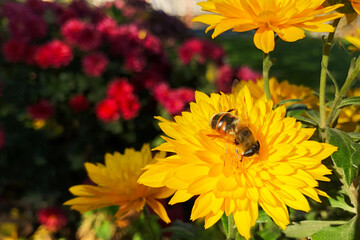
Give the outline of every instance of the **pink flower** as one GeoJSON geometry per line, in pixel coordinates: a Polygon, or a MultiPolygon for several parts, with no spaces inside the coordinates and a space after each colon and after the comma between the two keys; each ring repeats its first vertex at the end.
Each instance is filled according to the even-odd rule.
{"type": "Polygon", "coordinates": [[[117,24],[115,20],[111,18],[107,17],[101,20],[101,21],[97,23],[96,27],[96,31],[97,31],[102,34],[102,35],[105,39],[109,39],[113,34],[115,34],[117,26],[117,24]]]}
{"type": "Polygon", "coordinates": [[[217,88],[218,86],[219,91],[226,93],[228,93],[231,91],[232,85],[233,82],[235,77],[235,73],[233,69],[228,65],[224,64],[225,65],[220,66],[218,70],[218,74],[216,82],[217,88]]]}
{"type": "Polygon", "coordinates": [[[3,45],[2,49],[5,59],[9,62],[15,63],[17,62],[21,62],[25,60],[25,56],[27,51],[27,44],[25,41],[18,39],[10,39],[3,45]]]}
{"type": "Polygon", "coordinates": [[[186,64],[190,63],[193,59],[196,59],[199,63],[203,64],[207,60],[211,60],[216,62],[217,63],[221,63],[224,56],[224,51],[222,47],[214,45],[213,43],[207,40],[200,39],[196,38],[193,38],[186,41],[180,46],[178,51],[179,57],[182,63],[186,64]]]}
{"type": "Polygon", "coordinates": [[[250,81],[256,82],[257,79],[261,78],[262,75],[259,73],[251,69],[250,67],[246,66],[241,66],[237,71],[236,76],[238,80],[247,81],[252,80],[250,81]]]}
{"type": "Polygon", "coordinates": [[[86,111],[89,107],[89,102],[85,96],[81,94],[78,94],[70,98],[69,103],[70,107],[76,112],[81,112],[86,111]]]}
{"type": "Polygon", "coordinates": [[[203,51],[203,43],[200,39],[196,38],[195,38],[185,41],[179,48],[179,57],[182,63],[184,64],[188,64],[194,57],[194,56],[198,56],[199,57],[198,61],[201,63],[203,63],[205,59],[204,59],[202,55],[203,51]]]}
{"type": "Polygon", "coordinates": [[[143,40],[143,45],[147,50],[153,54],[157,55],[162,53],[163,48],[160,39],[156,37],[150,33],[147,33],[146,37],[143,40]]]}
{"type": "Polygon", "coordinates": [[[86,75],[93,77],[96,77],[101,75],[105,70],[109,62],[108,58],[102,53],[99,52],[95,53],[89,54],[83,57],[82,62],[83,71],[84,71],[86,75]]]}
{"type": "Polygon", "coordinates": [[[156,86],[153,93],[155,98],[169,113],[174,115],[180,113],[184,108],[187,103],[193,100],[194,100],[194,92],[192,89],[186,88],[171,89],[167,84],[168,83],[161,83],[156,86]]]}
{"type": "Polygon", "coordinates": [[[147,61],[145,54],[139,49],[139,51],[134,51],[130,54],[127,55],[125,59],[125,68],[126,68],[131,71],[137,72],[141,72],[146,67],[147,61]]]}
{"type": "Polygon", "coordinates": [[[98,118],[104,122],[109,122],[118,120],[120,116],[120,114],[118,110],[118,107],[117,102],[113,99],[108,98],[106,99],[105,99],[99,103],[98,104],[96,108],[96,114],[98,118]]]}
{"type": "Polygon", "coordinates": [[[167,83],[163,82],[165,83],[161,83],[154,87],[153,92],[155,99],[162,103],[166,102],[169,97],[170,92],[170,88],[167,83]]]}
{"type": "Polygon", "coordinates": [[[99,32],[97,32],[94,25],[83,22],[77,19],[71,19],[64,24],[61,29],[61,32],[67,42],[80,48],[81,50],[86,51],[93,50],[97,48],[101,43],[101,36],[99,32]]]}
{"type": "Polygon", "coordinates": [[[179,88],[175,90],[175,95],[179,98],[183,100],[183,101],[187,103],[193,101],[194,101],[194,90],[189,88],[187,88],[181,87],[183,88],[179,88]]]}
{"type": "Polygon", "coordinates": [[[50,42],[46,43],[46,44],[39,47],[36,52],[34,57],[37,65],[44,69],[51,67],[59,68],[65,66],[66,66],[70,63],[73,58],[73,54],[71,48],[67,45],[59,40],[55,39],[50,42]]]}
{"type": "Polygon", "coordinates": [[[27,111],[31,117],[31,118],[35,119],[39,119],[46,120],[50,118],[54,114],[55,110],[54,105],[47,100],[45,99],[44,99],[34,104],[27,107],[27,111]]]}
{"type": "Polygon", "coordinates": [[[40,209],[37,214],[38,219],[39,223],[45,226],[49,231],[56,232],[67,224],[67,217],[62,209],[58,207],[50,207],[48,208],[40,209]]]}

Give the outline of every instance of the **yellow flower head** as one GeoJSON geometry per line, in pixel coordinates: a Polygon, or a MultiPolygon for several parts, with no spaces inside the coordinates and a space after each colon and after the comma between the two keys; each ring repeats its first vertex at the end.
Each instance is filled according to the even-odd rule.
{"type": "Polygon", "coordinates": [[[360,0],[350,0],[352,6],[354,10],[355,10],[358,15],[360,15],[360,0]]]}
{"type": "Polygon", "coordinates": [[[217,14],[207,14],[196,17],[192,20],[210,25],[205,32],[214,29],[213,38],[230,29],[236,32],[242,32],[257,29],[254,38],[254,42],[256,47],[267,53],[274,50],[275,45],[274,32],[283,40],[289,42],[293,42],[305,37],[304,30],[316,32],[331,32],[335,29],[326,22],[344,16],[340,13],[330,13],[344,4],[338,4],[322,8],[322,5],[325,0],[305,0],[301,1],[297,0],[262,0],[258,1],[246,0],[206,0],[208,1],[198,3],[204,11],[212,12],[217,14]]]}
{"type": "MultiPolygon", "coordinates": [[[[350,106],[344,107],[340,113],[338,120],[338,124],[337,126],[338,128],[348,132],[352,132],[357,130],[357,127],[360,121],[360,107],[352,105],[353,106],[350,106]]],[[[348,93],[348,97],[351,97],[360,96],[360,88],[356,88],[354,89],[349,91],[348,93]]]]}
{"type": "MultiPolygon", "coordinates": [[[[294,99],[298,99],[303,100],[302,103],[306,104],[310,109],[318,103],[318,98],[313,93],[315,92],[311,88],[301,85],[300,86],[293,84],[291,84],[286,80],[279,83],[275,77],[269,79],[269,86],[273,103],[276,104],[284,100],[294,99]]],[[[238,91],[246,85],[249,89],[252,96],[256,99],[260,98],[264,92],[264,84],[263,79],[259,79],[256,83],[249,81],[242,81],[234,87],[234,91],[238,91]]],[[[289,104],[285,104],[286,107],[289,104]]]]}
{"type": "Polygon", "coordinates": [[[352,45],[348,47],[349,50],[353,52],[358,51],[360,51],[360,29],[356,29],[357,35],[358,36],[355,36],[349,35],[344,38],[348,41],[348,42],[352,44],[352,45]]]}
{"type": "Polygon", "coordinates": [[[203,93],[197,91],[195,95],[196,102],[190,103],[190,112],[183,112],[181,116],[175,116],[174,122],[158,117],[160,121],[159,126],[167,136],[164,143],[156,149],[175,153],[147,167],[147,171],[140,176],[139,182],[148,186],[155,187],[166,186],[176,191],[169,204],[173,204],[186,201],[194,196],[198,196],[194,204],[191,215],[192,220],[205,217],[205,228],[209,228],[219,220],[224,213],[228,216],[232,213],[239,233],[246,238],[250,239],[250,228],[255,225],[258,214],[258,204],[283,229],[289,222],[288,206],[298,210],[309,211],[310,207],[304,195],[320,202],[318,194],[328,196],[323,192],[317,189],[318,184],[317,180],[330,181],[325,175],[332,173],[320,161],[332,154],[337,148],[331,145],[308,140],[316,130],[302,128],[300,123],[293,118],[285,117],[285,107],[281,106],[272,111],[273,101],[267,101],[264,95],[255,101],[246,85],[238,93],[226,94],[211,94],[210,97],[203,93]],[[238,120],[236,126],[230,126],[238,120]],[[231,131],[224,133],[226,129],[231,131]],[[236,132],[236,136],[231,135],[236,132]]]}
{"type": "MultiPolygon", "coordinates": [[[[153,209],[155,213],[159,215],[162,220],[169,224],[170,220],[165,209],[157,199],[163,199],[168,197],[175,192],[165,187],[155,188],[148,187],[141,184],[137,183],[138,178],[141,174],[145,166],[153,161],[149,145],[145,143],[140,152],[133,149],[126,149],[124,155],[116,152],[112,155],[108,153],[105,156],[105,165],[99,163],[95,165],[91,163],[85,163],[86,169],[91,180],[98,185],[95,186],[91,185],[80,185],[74,186],[69,189],[71,193],[78,196],[64,203],[66,205],[71,205],[71,208],[82,212],[109,206],[120,206],[116,216],[121,223],[122,217],[127,217],[132,211],[140,212],[146,204],[153,209]]],[[[155,155],[154,159],[158,157],[165,157],[165,153],[161,152],[155,155]]]]}

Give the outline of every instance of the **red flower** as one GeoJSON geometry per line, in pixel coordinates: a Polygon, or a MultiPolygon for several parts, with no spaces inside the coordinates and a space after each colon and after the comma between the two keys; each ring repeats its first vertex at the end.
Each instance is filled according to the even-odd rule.
{"type": "Polygon", "coordinates": [[[70,63],[73,58],[73,54],[71,48],[67,45],[59,40],[56,39],[44,45],[39,47],[36,52],[34,57],[35,59],[36,64],[38,64],[41,68],[45,69],[51,67],[59,68],[65,66],[66,66],[70,63]]]}
{"type": "Polygon", "coordinates": [[[97,48],[101,43],[101,36],[99,32],[97,32],[95,26],[91,24],[86,23],[76,19],[71,19],[64,24],[61,29],[61,32],[67,42],[74,45],[79,47],[81,50],[86,51],[93,50],[97,48]]]}
{"type": "Polygon", "coordinates": [[[93,54],[89,54],[83,57],[82,64],[83,70],[88,76],[95,77],[100,76],[105,70],[109,62],[108,58],[102,53],[91,53],[93,54]]]}
{"type": "Polygon", "coordinates": [[[118,105],[121,116],[126,120],[129,120],[137,116],[139,116],[138,115],[140,108],[140,103],[137,96],[133,95],[129,95],[129,96],[122,98],[119,102],[118,100],[118,105]]]}
{"type": "Polygon", "coordinates": [[[27,44],[25,41],[18,39],[9,39],[3,46],[2,50],[5,58],[8,62],[17,63],[15,62],[20,62],[25,60],[25,56],[27,51],[27,44]]]}
{"type": "Polygon", "coordinates": [[[134,94],[134,89],[133,85],[130,84],[126,78],[116,78],[109,84],[108,88],[107,93],[108,98],[114,100],[117,104],[117,108],[121,117],[127,120],[131,119],[137,116],[140,109],[140,103],[137,96],[135,95],[134,94]]]}
{"type": "Polygon", "coordinates": [[[108,98],[98,103],[98,104],[96,108],[96,114],[99,119],[105,122],[115,121],[119,119],[120,115],[119,111],[118,110],[117,102],[113,99],[108,98]]]}
{"type": "Polygon", "coordinates": [[[3,146],[5,145],[5,139],[6,139],[4,131],[1,129],[0,130],[0,149],[4,147],[3,146]]]}
{"type": "Polygon", "coordinates": [[[251,69],[250,67],[246,66],[242,66],[237,70],[237,74],[236,75],[238,80],[248,81],[251,80],[251,81],[256,82],[257,79],[261,78],[262,75],[259,73],[251,69]]]}
{"type": "Polygon", "coordinates": [[[117,100],[117,101],[120,100],[123,98],[133,94],[134,89],[133,85],[130,84],[126,78],[114,78],[110,83],[108,87],[107,94],[108,97],[117,100]]]}
{"type": "Polygon", "coordinates": [[[37,214],[38,219],[39,223],[45,226],[49,231],[56,232],[67,224],[67,217],[62,209],[57,207],[50,207],[48,208],[40,209],[37,214]]]}
{"type": "Polygon", "coordinates": [[[39,119],[46,120],[48,119],[54,114],[55,110],[55,109],[52,103],[51,103],[47,100],[43,99],[37,103],[29,106],[27,107],[27,111],[33,119],[39,119]]]}
{"type": "Polygon", "coordinates": [[[164,77],[160,72],[161,71],[157,71],[152,68],[147,68],[146,70],[141,72],[136,78],[136,81],[140,83],[143,86],[148,89],[152,89],[158,84],[162,82],[165,82],[165,78],[164,77]]]}
{"type": "Polygon", "coordinates": [[[76,112],[81,112],[87,110],[89,107],[89,102],[85,96],[81,94],[77,94],[79,95],[76,95],[71,98],[70,97],[69,103],[70,107],[76,112]]]}

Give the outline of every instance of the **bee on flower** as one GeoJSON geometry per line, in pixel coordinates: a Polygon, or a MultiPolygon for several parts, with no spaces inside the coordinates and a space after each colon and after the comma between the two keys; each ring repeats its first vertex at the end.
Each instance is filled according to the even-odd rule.
{"type": "Polygon", "coordinates": [[[195,92],[195,102],[190,103],[190,112],[182,112],[182,116],[176,116],[173,121],[158,117],[160,127],[167,136],[163,137],[166,142],[154,149],[173,153],[168,156],[147,167],[145,172],[139,177],[139,183],[152,187],[167,187],[176,191],[169,203],[174,204],[184,202],[197,195],[191,214],[191,220],[205,218],[205,228],[211,227],[224,215],[233,216],[238,232],[247,239],[251,238],[250,231],[251,227],[255,225],[260,207],[284,230],[289,223],[289,216],[288,207],[307,212],[311,209],[305,195],[321,203],[319,196],[328,196],[318,188],[318,181],[330,181],[325,175],[331,174],[331,170],[322,164],[322,160],[331,155],[337,148],[329,144],[309,140],[316,130],[311,128],[302,128],[300,123],[293,118],[285,116],[286,110],[284,105],[273,110],[273,102],[266,99],[265,94],[255,99],[251,94],[248,87],[244,87],[230,94],[213,94],[209,96],[200,92],[195,92]]]}

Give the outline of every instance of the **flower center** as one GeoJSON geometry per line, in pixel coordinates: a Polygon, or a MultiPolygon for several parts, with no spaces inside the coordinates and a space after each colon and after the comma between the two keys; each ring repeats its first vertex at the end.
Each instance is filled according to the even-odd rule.
{"type": "Polygon", "coordinates": [[[261,23],[263,23],[269,25],[270,25],[275,22],[277,18],[277,14],[276,13],[272,11],[266,10],[267,11],[262,11],[257,17],[257,21],[261,23]]]}
{"type": "Polygon", "coordinates": [[[251,156],[246,156],[242,155],[241,149],[234,144],[231,144],[231,146],[227,146],[225,150],[225,154],[223,155],[224,167],[224,174],[227,176],[234,174],[241,173],[243,172],[253,164],[259,161],[259,155],[260,154],[256,153],[251,156]]]}

